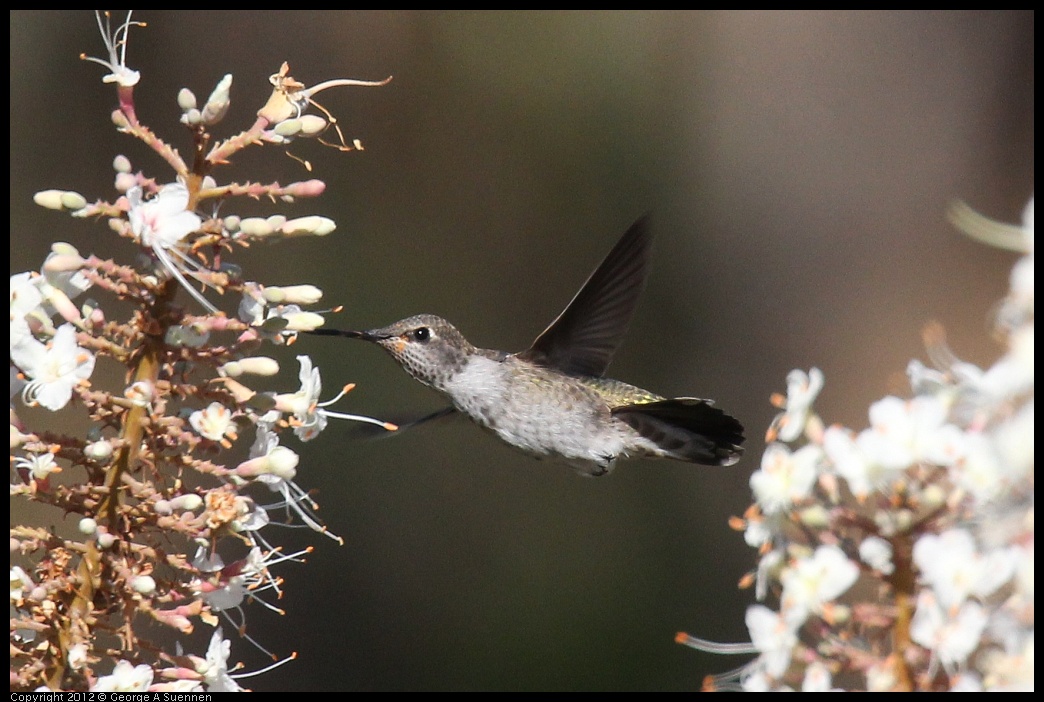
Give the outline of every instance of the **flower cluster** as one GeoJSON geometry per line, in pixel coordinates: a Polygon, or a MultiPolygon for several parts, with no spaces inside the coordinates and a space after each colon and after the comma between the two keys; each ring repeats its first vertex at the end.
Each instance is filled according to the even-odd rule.
{"type": "Polygon", "coordinates": [[[268,286],[248,279],[226,259],[238,249],[258,242],[330,234],[335,223],[322,216],[250,218],[218,214],[218,206],[243,196],[288,204],[323,193],[324,183],[313,179],[290,183],[218,183],[212,173],[244,148],[320,136],[331,126],[339,137],[338,149],[349,150],[331,114],[314,103],[315,93],[337,85],[379,85],[385,83],[337,79],[309,88],[291,78],[286,63],[270,79],[273,93],[248,129],[218,142],[210,132],[229,111],[232,77],[226,74],[201,108],[187,88],[177,96],[194,153],[187,160],[139,120],[133,93],[143,76],[126,65],[129,31],[144,25],[128,16],[114,31],[109,13],[96,15],[108,54],[106,59],[85,58],[109,69],[102,81],[116,84],[119,106],[111,116],[116,129],[147,144],[174,172],[161,181],[137,171],[123,155],[114,160],[116,198],[91,202],[75,191],[47,190],[34,196],[39,206],[106,222],[112,233],[127,240],[133,266],[81,253],[67,243],[54,244],[40,271],[17,273],[10,278],[11,438],[11,496],[31,500],[55,515],[75,516],[70,533],[20,523],[11,527],[11,690],[222,691],[241,689],[227,662],[232,648],[222,631],[232,628],[249,641],[242,605],[251,600],[278,611],[265,597],[279,594],[283,581],[272,570],[285,561],[301,561],[304,553],[287,553],[268,541],[276,525],[295,521],[338,541],[319,521],[310,495],[298,485],[299,455],[281,442],[292,432],[302,442],[316,438],[331,417],[371,422],[392,430],[394,425],[325,409],[352,387],[322,403],[319,371],[307,356],[298,356],[301,389],[283,394],[254,390],[252,379],[279,374],[279,362],[258,353],[264,344],[288,345],[298,333],[323,325],[322,314],[306,310],[323,296],[314,285],[268,286]],[[90,417],[91,428],[84,437],[48,430],[46,411],[19,412],[21,405],[90,417]],[[200,625],[213,630],[204,656],[184,653],[205,639],[190,636],[200,625]],[[94,371],[107,365],[127,382],[107,388],[94,371]],[[178,639],[174,651],[160,642],[178,639]],[[313,106],[324,116],[305,114],[313,106]]]}
{"type": "Polygon", "coordinates": [[[825,427],[812,406],[825,381],[820,370],[790,372],[787,396],[773,399],[783,411],[772,423],[760,469],[749,480],[756,503],[732,523],[759,552],[759,565],[740,582],[754,587],[757,600],[779,601],[776,609],[757,603],[746,611],[750,644],[718,644],[679,633],[678,641],[698,649],[723,653],[754,653],[758,657],[733,673],[707,678],[707,689],[780,690],[1029,690],[1033,688],[1034,624],[1034,416],[1033,202],[1029,202],[1021,228],[993,223],[960,204],[953,209],[953,221],[971,236],[1024,254],[1012,271],[1010,293],[1000,306],[996,328],[1007,352],[987,370],[959,360],[947,346],[938,325],[925,331],[931,367],[914,360],[907,369],[914,395],[909,399],[888,396],[869,407],[869,428],[857,433],[840,426],[825,427]]]}

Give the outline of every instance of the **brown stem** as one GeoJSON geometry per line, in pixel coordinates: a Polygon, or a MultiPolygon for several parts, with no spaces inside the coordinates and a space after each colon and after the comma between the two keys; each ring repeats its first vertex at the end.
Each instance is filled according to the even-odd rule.
{"type": "Polygon", "coordinates": [[[895,570],[889,580],[896,594],[896,609],[897,613],[892,634],[892,648],[894,656],[897,687],[898,691],[914,691],[914,682],[906,656],[908,648],[912,645],[910,628],[914,604],[913,599],[916,581],[912,560],[912,542],[908,535],[904,534],[892,540],[895,570]]]}
{"type": "MultiPolygon", "coordinates": [[[[144,421],[147,411],[146,407],[136,405],[124,414],[120,435],[123,445],[117,457],[106,472],[104,485],[110,489],[99,508],[99,515],[108,520],[114,533],[119,533],[118,519],[120,502],[123,490],[122,475],[136,467],[144,433],[144,421]]],[[[169,281],[160,288],[150,317],[146,317],[143,327],[155,326],[151,329],[145,327],[139,362],[133,372],[133,382],[146,382],[153,386],[159,378],[165,333],[170,323],[168,310],[178,288],[173,281],[169,281]]]]}

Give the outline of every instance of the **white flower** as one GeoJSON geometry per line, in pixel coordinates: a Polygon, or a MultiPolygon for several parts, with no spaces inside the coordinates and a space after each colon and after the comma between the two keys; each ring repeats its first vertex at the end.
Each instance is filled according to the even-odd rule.
{"type": "Polygon", "coordinates": [[[250,450],[250,459],[238,465],[235,473],[240,477],[246,479],[260,479],[265,476],[264,482],[270,486],[278,481],[291,481],[296,475],[296,468],[300,457],[290,449],[279,445],[277,435],[264,424],[259,422],[255,441],[250,450]]]}
{"type": "Polygon", "coordinates": [[[913,641],[933,652],[948,672],[953,672],[966,661],[968,657],[979,645],[988,621],[988,616],[982,606],[974,602],[965,602],[956,612],[954,616],[949,616],[940,605],[932,591],[925,589],[919,593],[915,613],[910,624],[910,636],[913,641]]]}
{"type": "Polygon", "coordinates": [[[192,274],[201,268],[200,264],[187,256],[179,247],[185,237],[202,227],[202,219],[188,208],[190,198],[187,187],[183,183],[177,182],[162,186],[157,195],[148,201],[144,201],[142,188],[138,186],[131,188],[126,195],[129,205],[128,217],[133,232],[143,246],[150,247],[165,269],[172,276],[202,305],[212,314],[218,310],[184,278],[184,273],[192,274]]]}
{"type": "Polygon", "coordinates": [[[871,427],[854,438],[849,430],[838,426],[830,426],[824,434],[823,448],[838,474],[845,479],[851,491],[858,497],[862,498],[874,490],[884,488],[900,477],[907,468],[922,461],[942,466],[950,466],[957,462],[966,451],[964,434],[954,425],[945,423],[946,409],[942,401],[934,396],[920,396],[906,403],[895,397],[887,397],[870,406],[871,427]]]}
{"type": "Polygon", "coordinates": [[[751,514],[746,517],[746,528],[744,532],[744,541],[753,548],[761,548],[766,544],[770,544],[777,537],[782,535],[789,521],[787,512],[780,511],[772,514],[751,514]]]}
{"type": "Polygon", "coordinates": [[[147,201],[143,201],[143,189],[139,186],[132,189],[126,194],[130,205],[128,216],[133,231],[143,246],[169,249],[177,245],[190,233],[199,229],[202,223],[202,218],[187,209],[190,194],[183,183],[172,183],[163,186],[155,197],[147,201]]]}
{"type": "MultiPolygon", "coordinates": [[[[61,291],[70,299],[74,299],[92,287],[90,280],[83,274],[82,269],[86,263],[74,246],[64,242],[56,242],[51,245],[51,251],[48,255],[41,269],[41,274],[47,285],[61,291]]],[[[43,290],[45,297],[47,291],[43,290]]]]}
{"type": "Polygon", "coordinates": [[[33,272],[24,272],[10,276],[10,308],[12,322],[17,317],[23,317],[39,307],[43,299],[35,282],[37,274],[33,272]]]}
{"type": "Polygon", "coordinates": [[[277,395],[275,407],[279,411],[292,414],[294,418],[294,432],[301,440],[306,441],[316,437],[327,425],[326,414],[318,411],[319,407],[318,402],[322,387],[319,369],[313,367],[310,357],[303,355],[296,357],[300,364],[299,378],[302,388],[295,393],[277,395]]]}
{"type": "Polygon", "coordinates": [[[1030,321],[1013,330],[1009,337],[1009,352],[984,373],[981,380],[981,389],[996,401],[1002,402],[1011,398],[1033,390],[1035,377],[1034,336],[1034,324],[1030,321]]]}
{"type": "Polygon", "coordinates": [[[193,565],[201,572],[215,574],[206,580],[195,580],[192,585],[207,605],[214,611],[224,611],[238,608],[245,598],[249,597],[271,610],[282,613],[283,611],[259,597],[260,592],[273,589],[281,598],[280,581],[269,572],[271,567],[285,561],[301,561],[300,557],[309,550],[288,554],[271,549],[264,553],[259,547],[253,546],[245,558],[226,567],[218,554],[208,554],[203,548],[194,556],[193,565]]]}
{"type": "Polygon", "coordinates": [[[125,660],[120,660],[110,675],[100,677],[90,689],[91,692],[146,692],[152,683],[154,672],[150,666],[143,664],[136,666],[125,660]]]}
{"type": "Polygon", "coordinates": [[[986,689],[990,691],[1033,692],[1035,683],[1035,636],[1030,622],[1030,630],[1021,632],[1016,636],[1006,637],[1003,642],[1003,650],[994,649],[983,654],[978,666],[987,682],[986,689]]]}
{"type": "Polygon", "coordinates": [[[261,287],[253,283],[246,283],[244,286],[243,297],[237,311],[237,315],[240,320],[255,326],[261,325],[265,319],[265,309],[266,305],[261,291],[261,287]]]}
{"type": "Polygon", "coordinates": [[[336,402],[355,386],[349,385],[342,389],[340,393],[330,400],[320,403],[319,398],[322,387],[318,368],[313,368],[311,358],[303,355],[297,357],[301,367],[299,374],[301,389],[295,393],[277,395],[275,399],[275,410],[293,415],[292,425],[296,436],[304,442],[316,437],[326,427],[329,417],[373,424],[391,431],[397,429],[395,425],[364,416],[329,411],[325,408],[336,402]]]}
{"type": "Polygon", "coordinates": [[[824,385],[824,374],[817,368],[813,368],[807,373],[799,369],[792,370],[787,377],[787,397],[780,401],[785,411],[774,418],[770,427],[770,435],[775,433],[780,441],[791,442],[799,438],[804,431],[811,416],[811,406],[824,385]]]}
{"type": "Polygon", "coordinates": [[[232,412],[225,406],[217,402],[212,402],[207,408],[193,412],[189,417],[190,424],[200,436],[218,442],[224,440],[226,435],[235,438],[235,425],[232,412]]]}
{"type": "Polygon", "coordinates": [[[822,662],[814,661],[807,666],[801,688],[802,692],[826,692],[837,691],[832,688],[832,677],[828,668],[822,662]]]}
{"type": "Polygon", "coordinates": [[[24,570],[20,566],[15,566],[10,568],[10,600],[12,604],[17,604],[24,598],[26,591],[31,591],[35,586],[32,580],[24,570]]]}
{"type": "Polygon", "coordinates": [[[1034,470],[1035,447],[1032,438],[1034,434],[1034,402],[1031,397],[1011,418],[997,426],[995,433],[995,445],[1002,463],[1005,483],[1010,484],[1014,482],[1022,483],[1033,480],[1034,470]]]}
{"type": "Polygon", "coordinates": [[[866,691],[871,692],[887,692],[894,691],[897,687],[899,682],[896,676],[896,666],[889,658],[872,663],[866,671],[866,691]]]}
{"type": "Polygon", "coordinates": [[[269,101],[258,114],[272,124],[281,122],[292,117],[300,117],[312,102],[312,97],[317,93],[332,87],[341,86],[382,86],[391,80],[391,76],[383,81],[365,81],[353,79],[333,79],[308,87],[302,84],[289,75],[289,65],[284,61],[279,72],[270,76],[270,82],[274,89],[269,101]]]}
{"type": "Polygon", "coordinates": [[[950,465],[963,455],[962,435],[958,428],[946,422],[947,406],[934,396],[919,396],[907,402],[895,397],[887,397],[871,405],[869,413],[871,429],[867,431],[865,441],[861,435],[861,446],[871,461],[891,470],[902,470],[915,463],[923,461],[942,466],[950,465]]]}
{"type": "Polygon", "coordinates": [[[761,693],[766,692],[793,692],[794,690],[788,686],[779,684],[771,679],[766,672],[754,666],[749,672],[746,671],[742,678],[741,688],[743,692],[761,693]]]}
{"type": "Polygon", "coordinates": [[[986,597],[994,592],[1014,576],[1018,553],[1013,549],[1003,549],[984,554],[979,553],[972,535],[964,529],[952,529],[939,535],[927,534],[919,538],[913,549],[913,559],[924,581],[934,589],[940,604],[949,609],[957,608],[969,597],[986,597]]]}
{"type": "Polygon", "coordinates": [[[982,432],[969,432],[966,436],[966,457],[951,473],[957,485],[966,490],[979,501],[985,502],[999,494],[1006,488],[1003,478],[1004,466],[993,436],[982,432]]]}
{"type": "Polygon", "coordinates": [[[13,348],[32,335],[25,316],[40,308],[42,301],[42,296],[38,287],[35,282],[36,273],[25,272],[10,276],[10,344],[13,348]]]}
{"type": "Polygon", "coordinates": [[[892,471],[885,471],[870,461],[861,448],[860,444],[845,427],[831,426],[824,432],[823,448],[838,475],[845,479],[852,493],[858,497],[864,497],[876,487],[883,484],[892,477],[892,471]]]}
{"type": "Polygon", "coordinates": [[[797,629],[787,618],[762,605],[754,605],[747,608],[745,619],[753,645],[761,654],[757,668],[776,680],[783,676],[790,664],[792,653],[798,642],[797,629]]]}
{"type": "Polygon", "coordinates": [[[95,355],[76,344],[76,329],[70,324],[65,324],[58,328],[51,342],[46,345],[33,338],[23,339],[21,343],[11,348],[11,360],[31,379],[22,391],[24,401],[30,405],[38,403],[53,411],[60,409],[70,401],[74,387],[91,376],[95,363],[95,355]]]}
{"type": "Polygon", "coordinates": [[[869,536],[862,541],[859,546],[859,555],[863,562],[885,575],[891,575],[894,571],[895,567],[892,561],[893,549],[890,543],[884,539],[874,536],[869,536]]]}
{"type": "Polygon", "coordinates": [[[775,443],[768,446],[763,455],[760,469],[751,475],[749,482],[756,500],[766,514],[771,514],[784,510],[793,504],[809,497],[817,475],[817,467],[823,456],[822,448],[812,444],[806,445],[793,454],[786,445],[775,443]]]}
{"type": "Polygon", "coordinates": [[[271,491],[281,493],[285,501],[277,506],[284,507],[295,512],[309,528],[326,535],[335,540],[340,541],[339,537],[330,532],[320,523],[313,513],[317,506],[307,493],[293,482],[299,458],[293,451],[278,444],[278,436],[262,423],[258,423],[257,436],[250,452],[251,459],[236,467],[236,474],[240,477],[255,480],[266,485],[271,491]]]}
{"type": "Polygon", "coordinates": [[[775,549],[765,554],[759,561],[756,571],[755,584],[755,592],[757,600],[762,601],[767,596],[770,583],[777,573],[784,560],[784,552],[779,549],[775,549]]]}
{"type": "Polygon", "coordinates": [[[81,55],[81,59],[97,63],[109,69],[110,73],[103,77],[103,83],[116,83],[121,87],[127,88],[132,87],[140,81],[140,72],[129,69],[126,65],[126,52],[129,28],[133,26],[144,26],[144,23],[130,21],[132,11],[128,11],[127,17],[124,23],[118,26],[114,33],[111,28],[109,12],[105,11],[105,21],[103,25],[101,12],[96,11],[96,17],[100,31],[108,53],[108,60],[81,55]]]}
{"type": "Polygon", "coordinates": [[[949,692],[983,692],[982,683],[978,676],[974,673],[965,671],[957,674],[951,678],[949,692]]]}
{"type": "Polygon", "coordinates": [[[75,670],[82,669],[88,662],[88,650],[86,644],[82,643],[78,643],[68,648],[67,661],[70,667],[75,670]]]}
{"type": "Polygon", "coordinates": [[[218,628],[213,634],[207,652],[205,662],[197,667],[197,672],[202,675],[207,692],[238,692],[243,690],[232,678],[228,672],[227,660],[230,654],[231,643],[223,637],[222,629],[218,628]]]}
{"type": "Polygon", "coordinates": [[[782,572],[780,578],[783,588],[781,599],[781,609],[785,612],[793,612],[793,616],[803,619],[810,613],[819,613],[823,606],[848,590],[858,577],[859,571],[858,566],[850,561],[841,549],[836,546],[819,546],[811,556],[800,558],[782,572]]]}
{"type": "Polygon", "coordinates": [[[15,458],[15,465],[30,474],[33,479],[40,481],[45,480],[50,474],[61,472],[62,469],[56,464],[53,454],[49,453],[34,454],[27,458],[23,457],[15,458]]]}

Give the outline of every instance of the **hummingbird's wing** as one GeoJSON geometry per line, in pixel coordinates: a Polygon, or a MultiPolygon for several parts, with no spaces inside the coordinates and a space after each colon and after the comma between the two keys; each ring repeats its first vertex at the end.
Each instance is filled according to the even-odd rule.
{"type": "Polygon", "coordinates": [[[558,317],[538,336],[529,349],[518,354],[521,359],[569,374],[602,377],[627,328],[643,287],[648,265],[651,237],[647,214],[631,226],[558,317]]]}

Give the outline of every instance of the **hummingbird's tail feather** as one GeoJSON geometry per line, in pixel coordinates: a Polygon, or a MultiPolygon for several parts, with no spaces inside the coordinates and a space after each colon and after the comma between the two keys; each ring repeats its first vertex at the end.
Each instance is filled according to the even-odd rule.
{"type": "Polygon", "coordinates": [[[612,414],[626,423],[655,445],[664,456],[680,460],[711,466],[728,466],[737,462],[743,454],[742,444],[745,439],[742,425],[734,418],[704,400],[693,398],[677,398],[653,402],[627,405],[612,409],[612,414]]]}

